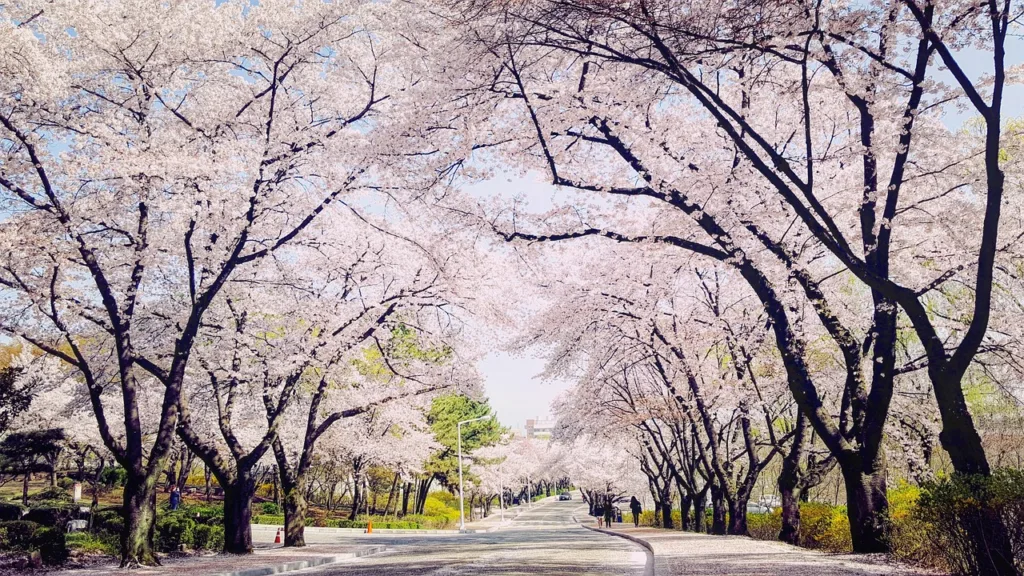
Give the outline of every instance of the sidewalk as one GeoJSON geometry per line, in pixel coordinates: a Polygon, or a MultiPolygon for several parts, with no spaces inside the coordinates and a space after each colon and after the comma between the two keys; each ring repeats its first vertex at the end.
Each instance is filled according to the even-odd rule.
{"type": "MultiPolygon", "coordinates": [[[[140,576],[169,576],[187,574],[194,576],[258,576],[282,573],[349,560],[382,552],[386,547],[379,545],[372,546],[338,545],[316,545],[303,548],[259,548],[251,555],[239,556],[224,554],[213,554],[202,556],[162,556],[160,567],[149,567],[132,570],[130,574],[140,576]]],[[[61,576],[95,576],[120,572],[115,561],[79,569],[60,571],[61,576]]]]}
{"type": "MultiPolygon", "coordinates": [[[[717,576],[721,575],[740,576],[867,576],[871,575],[934,576],[933,572],[892,564],[882,555],[831,554],[801,548],[778,542],[763,541],[737,536],[716,536],[652,528],[638,528],[616,523],[611,530],[602,531],[631,537],[649,544],[654,554],[654,573],[658,576],[717,576]]],[[[588,517],[581,519],[586,526],[596,529],[596,520],[588,517]]]]}
{"type": "Polygon", "coordinates": [[[476,531],[488,531],[497,529],[508,524],[522,512],[528,508],[523,505],[518,505],[504,510],[504,522],[501,518],[503,513],[497,508],[492,508],[492,514],[485,518],[466,523],[466,529],[476,531]]]}

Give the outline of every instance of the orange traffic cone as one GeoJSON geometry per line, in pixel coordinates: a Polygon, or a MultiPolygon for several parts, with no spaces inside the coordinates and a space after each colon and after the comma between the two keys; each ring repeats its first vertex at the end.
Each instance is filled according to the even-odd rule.
{"type": "Polygon", "coordinates": [[[281,537],[282,528],[278,528],[275,539],[274,543],[276,544],[280,544],[282,542],[281,537]]]}
{"type": "Polygon", "coordinates": [[[368,525],[365,533],[368,534],[372,534],[372,520],[368,520],[368,525]]]}

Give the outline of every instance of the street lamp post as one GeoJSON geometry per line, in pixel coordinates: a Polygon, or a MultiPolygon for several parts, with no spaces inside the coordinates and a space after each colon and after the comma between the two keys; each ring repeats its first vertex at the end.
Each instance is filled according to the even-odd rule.
{"type": "Polygon", "coordinates": [[[480,417],[457,422],[457,436],[459,472],[459,499],[460,521],[460,531],[465,530],[464,513],[463,478],[463,466],[461,425],[490,418],[490,416],[486,415],[480,417]]]}

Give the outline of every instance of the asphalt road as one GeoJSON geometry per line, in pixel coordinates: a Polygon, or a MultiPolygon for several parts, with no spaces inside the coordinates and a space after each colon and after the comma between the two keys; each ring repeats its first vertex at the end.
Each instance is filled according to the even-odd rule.
{"type": "Polygon", "coordinates": [[[405,536],[384,536],[368,535],[334,538],[337,543],[386,544],[388,551],[373,556],[316,569],[305,570],[295,574],[338,575],[442,576],[498,574],[556,576],[561,575],[642,576],[647,555],[642,548],[628,541],[581,528],[573,519],[574,513],[586,514],[579,501],[555,502],[534,505],[507,526],[497,531],[481,534],[405,536]]]}

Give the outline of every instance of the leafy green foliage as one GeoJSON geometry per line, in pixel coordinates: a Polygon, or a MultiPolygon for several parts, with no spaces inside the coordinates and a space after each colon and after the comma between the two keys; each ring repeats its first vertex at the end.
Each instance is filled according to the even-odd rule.
{"type": "Polygon", "coordinates": [[[5,472],[12,474],[21,474],[51,471],[60,453],[64,448],[67,439],[63,429],[55,428],[51,429],[17,432],[11,433],[0,442],[0,464],[5,472]]]}
{"type": "Polygon", "coordinates": [[[69,502],[65,503],[61,502],[45,501],[33,505],[24,516],[25,520],[35,522],[44,526],[63,528],[66,522],[76,516],[79,506],[69,502]]]}
{"type": "MultiPolygon", "coordinates": [[[[486,400],[478,401],[462,394],[449,394],[435,398],[428,413],[427,421],[431,428],[435,439],[442,447],[438,452],[431,456],[424,468],[446,487],[456,486],[458,479],[458,451],[457,422],[490,415],[490,418],[466,424],[462,427],[462,446],[464,455],[478,448],[497,444],[506,432],[491,413],[491,409],[486,400]]],[[[470,474],[471,463],[464,460],[464,474],[470,474]]]]}
{"type": "Polygon", "coordinates": [[[45,564],[52,565],[60,565],[67,561],[68,555],[68,551],[65,538],[65,533],[63,529],[58,527],[48,528],[44,527],[37,530],[33,535],[32,544],[32,548],[39,551],[42,559],[45,564]]]}
{"type": "Polygon", "coordinates": [[[116,556],[119,552],[118,536],[116,534],[104,533],[74,532],[65,536],[66,544],[69,551],[80,554],[100,554],[110,556],[116,556]]]}
{"type": "Polygon", "coordinates": [[[200,524],[195,526],[194,533],[194,547],[198,550],[222,550],[224,546],[224,531],[223,526],[215,525],[200,524]]]}
{"type": "Polygon", "coordinates": [[[1009,540],[1013,563],[1024,573],[1024,469],[998,469],[990,476],[955,474],[949,477],[925,484],[922,488],[918,508],[918,516],[926,525],[925,531],[935,551],[942,555],[949,570],[956,574],[980,574],[987,562],[978,557],[977,535],[993,533],[1005,529],[1009,540]]]}
{"type": "Polygon", "coordinates": [[[19,505],[11,503],[0,503],[0,521],[15,521],[20,520],[24,509],[19,505]]]}
{"type": "Polygon", "coordinates": [[[68,554],[63,528],[48,527],[29,521],[14,521],[12,522],[0,522],[0,550],[19,552],[39,551],[43,562],[50,565],[61,565],[67,560],[68,554]]]}
{"type": "Polygon", "coordinates": [[[193,548],[195,541],[195,531],[196,525],[195,521],[180,511],[163,515],[156,520],[156,545],[159,551],[167,552],[193,548]]]}
{"type": "Polygon", "coordinates": [[[100,474],[100,483],[102,484],[108,489],[125,486],[127,478],[127,471],[123,468],[119,466],[114,466],[112,467],[105,467],[100,474]]]}
{"type": "Polygon", "coordinates": [[[7,550],[15,550],[22,551],[30,549],[33,533],[41,527],[38,523],[20,520],[18,521],[4,522],[0,522],[0,549],[7,550]]]}
{"type": "Polygon", "coordinates": [[[124,525],[124,518],[120,508],[106,508],[104,509],[99,509],[94,512],[93,523],[93,530],[108,532],[115,534],[119,534],[123,529],[124,525]]]}
{"type": "Polygon", "coordinates": [[[30,501],[43,502],[50,502],[54,503],[59,502],[72,502],[73,498],[67,491],[59,487],[53,488],[51,487],[30,496],[30,501]]]}

